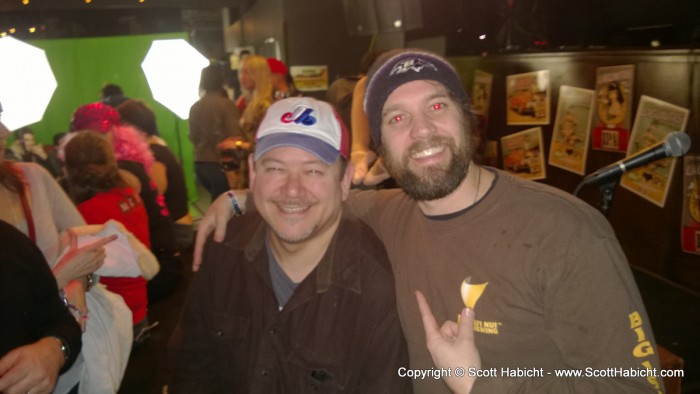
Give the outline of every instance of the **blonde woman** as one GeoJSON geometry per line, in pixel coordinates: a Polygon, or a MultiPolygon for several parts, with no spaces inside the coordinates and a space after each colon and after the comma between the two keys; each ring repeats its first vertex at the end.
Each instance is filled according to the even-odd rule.
{"type": "Polygon", "coordinates": [[[234,164],[227,168],[226,175],[228,179],[229,187],[233,189],[246,188],[248,171],[246,157],[248,153],[253,150],[256,131],[268,108],[273,103],[273,89],[271,72],[266,58],[258,55],[249,55],[242,62],[239,79],[245,93],[235,102],[241,114],[239,122],[240,126],[241,138],[228,138],[219,144],[218,148],[223,152],[222,156],[233,159],[234,164]]]}
{"type": "Polygon", "coordinates": [[[250,55],[244,59],[241,69],[240,78],[241,87],[246,91],[237,102],[241,114],[240,125],[244,141],[250,143],[254,140],[255,132],[268,107],[270,106],[273,100],[273,91],[271,74],[267,60],[263,57],[258,55],[250,55]]]}

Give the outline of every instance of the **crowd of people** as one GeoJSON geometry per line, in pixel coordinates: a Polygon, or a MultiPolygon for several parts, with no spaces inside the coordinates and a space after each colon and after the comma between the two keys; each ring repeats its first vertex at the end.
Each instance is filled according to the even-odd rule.
{"type": "Polygon", "coordinates": [[[0,125],[0,233],[0,309],[9,329],[0,339],[0,393],[117,393],[132,349],[147,340],[153,323],[148,316],[148,305],[169,297],[183,281],[182,251],[193,247],[193,277],[179,323],[169,340],[167,393],[275,392],[395,392],[399,393],[590,392],[664,392],[662,380],[647,375],[604,377],[554,377],[554,369],[660,368],[653,331],[626,259],[608,222],[595,209],[565,192],[478,164],[474,158],[479,139],[470,99],[456,71],[445,58],[421,49],[368,52],[357,75],[336,84],[324,101],[302,96],[290,80],[287,66],[279,60],[250,54],[241,61],[238,95],[230,96],[223,67],[215,64],[201,70],[201,98],[190,108],[189,137],[194,148],[194,168],[184,168],[160,136],[155,115],[143,100],[128,98],[116,84],[105,85],[99,101],[79,106],[73,113],[69,131],[46,152],[28,128],[15,133],[13,145],[5,146],[11,131],[0,125]],[[184,173],[192,171],[212,201],[194,232],[184,173]],[[527,377],[507,373],[526,369],[527,377]],[[416,371],[431,375],[424,379],[415,378],[416,371]]]}

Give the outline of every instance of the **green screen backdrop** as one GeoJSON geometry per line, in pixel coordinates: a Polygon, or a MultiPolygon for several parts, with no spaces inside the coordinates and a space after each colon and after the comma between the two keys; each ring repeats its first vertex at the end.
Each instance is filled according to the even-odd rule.
{"type": "Polygon", "coordinates": [[[57,88],[41,122],[29,125],[41,143],[52,144],[53,134],[68,131],[72,114],[76,108],[84,104],[99,101],[99,91],[104,84],[113,83],[122,87],[126,96],[145,101],[156,114],[160,135],[179,159],[184,169],[190,202],[196,201],[197,197],[194,176],[193,149],[188,137],[188,121],[180,119],[173,113],[153,99],[147,80],[141,68],[141,64],[153,40],[164,39],[188,38],[186,33],[171,33],[167,34],[70,39],[36,40],[28,42],[45,50],[58,84],[57,88]]]}

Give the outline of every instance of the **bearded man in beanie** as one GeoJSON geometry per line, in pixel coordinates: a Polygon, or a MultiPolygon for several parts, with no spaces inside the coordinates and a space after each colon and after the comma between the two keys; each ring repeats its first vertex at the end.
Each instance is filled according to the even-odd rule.
{"type": "MultiPolygon", "coordinates": [[[[647,315],[627,261],[610,225],[597,210],[561,190],[513,176],[494,168],[478,166],[473,160],[476,129],[469,98],[455,69],[444,59],[428,51],[408,49],[388,52],[377,60],[368,75],[364,108],[368,115],[372,136],[385,160],[389,172],[402,189],[353,192],[346,206],[370,226],[386,246],[396,279],[396,297],[409,348],[411,369],[425,371],[446,368],[440,379],[414,379],[414,391],[424,393],[452,392],[467,393],[546,392],[558,393],[579,392],[663,392],[663,383],[651,370],[660,371],[655,342],[647,315]],[[578,370],[583,377],[557,377],[556,370],[578,370]]],[[[217,227],[216,239],[220,239],[230,211],[223,199],[212,206],[200,229],[217,227]]]]}
{"type": "Polygon", "coordinates": [[[249,159],[251,191],[257,210],[232,221],[234,229],[223,243],[209,242],[205,248],[202,269],[194,278],[181,321],[172,338],[170,358],[171,376],[169,393],[300,393],[304,392],[393,393],[411,392],[411,382],[395,372],[408,366],[408,354],[396,307],[393,277],[385,250],[372,231],[358,219],[343,215],[341,207],[349,193],[353,167],[347,163],[349,152],[349,135],[330,105],[310,98],[287,98],[270,105],[257,133],[255,152],[249,159]]]}

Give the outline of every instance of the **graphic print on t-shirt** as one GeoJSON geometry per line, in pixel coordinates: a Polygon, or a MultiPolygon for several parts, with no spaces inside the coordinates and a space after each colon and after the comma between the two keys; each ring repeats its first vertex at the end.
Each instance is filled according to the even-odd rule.
{"type": "Polygon", "coordinates": [[[471,284],[471,275],[462,281],[461,288],[461,296],[466,308],[474,309],[476,304],[478,300],[481,296],[488,284],[487,282],[480,284],[471,284]]]}
{"type": "MultiPolygon", "coordinates": [[[[461,297],[465,306],[466,307],[474,310],[478,301],[488,286],[489,282],[479,283],[481,284],[472,283],[472,278],[470,276],[463,280],[460,288],[461,292],[461,297]]],[[[502,322],[486,321],[475,319],[474,324],[474,331],[486,334],[499,335],[499,328],[502,324],[502,322]]]]}

